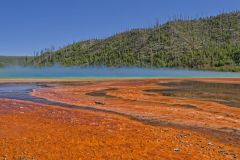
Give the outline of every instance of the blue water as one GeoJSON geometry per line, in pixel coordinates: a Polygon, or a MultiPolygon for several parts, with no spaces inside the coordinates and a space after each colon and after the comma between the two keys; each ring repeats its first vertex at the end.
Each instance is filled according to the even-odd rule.
{"type": "Polygon", "coordinates": [[[70,67],[55,66],[53,67],[42,68],[22,67],[14,67],[0,68],[0,78],[108,78],[115,77],[119,78],[130,77],[164,77],[168,78],[189,77],[240,77],[240,73],[224,72],[197,71],[189,70],[166,69],[154,69],[132,68],[105,68],[107,67],[92,68],[70,67]]]}

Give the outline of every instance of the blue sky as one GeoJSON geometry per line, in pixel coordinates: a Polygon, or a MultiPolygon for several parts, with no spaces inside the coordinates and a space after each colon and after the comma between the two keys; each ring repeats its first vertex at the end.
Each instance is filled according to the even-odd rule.
{"type": "Polygon", "coordinates": [[[157,18],[162,23],[166,21],[169,17],[173,17],[180,14],[186,17],[194,17],[214,15],[224,11],[227,12],[240,9],[240,0],[0,0],[0,55],[32,55],[34,51],[36,51],[53,46],[59,47],[76,41],[84,40],[94,38],[101,38],[109,36],[115,33],[124,31],[133,28],[148,27],[154,24],[157,18]]]}

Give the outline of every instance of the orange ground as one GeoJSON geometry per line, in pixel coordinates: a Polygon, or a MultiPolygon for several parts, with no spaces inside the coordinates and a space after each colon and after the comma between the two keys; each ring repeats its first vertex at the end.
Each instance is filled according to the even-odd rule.
{"type": "MultiPolygon", "coordinates": [[[[240,143],[239,139],[240,121],[240,109],[236,107],[231,107],[211,101],[204,101],[193,99],[167,97],[157,93],[146,93],[142,91],[148,89],[164,88],[164,86],[155,84],[161,82],[165,83],[177,80],[163,80],[155,79],[153,80],[129,80],[95,81],[79,82],[79,84],[74,86],[68,85],[50,88],[39,89],[34,91],[33,95],[46,98],[52,100],[71,104],[88,106],[115,112],[113,113],[88,111],[79,109],[68,109],[63,107],[43,105],[30,102],[12,100],[4,99],[0,99],[0,159],[66,159],[161,159],[182,159],[186,160],[199,159],[239,159],[240,153],[240,143]],[[105,96],[93,96],[85,94],[103,90],[107,91],[105,96]],[[189,104],[197,108],[188,108],[183,106],[189,104]],[[96,101],[104,102],[104,105],[100,104],[96,104],[96,101]]],[[[232,83],[240,83],[240,80],[220,79],[216,80],[204,79],[204,81],[218,81],[232,83]]]]}
{"type": "MultiPolygon", "coordinates": [[[[99,108],[125,114],[136,117],[140,117],[145,120],[161,122],[179,126],[183,126],[189,128],[197,128],[210,129],[228,132],[232,132],[228,130],[235,130],[239,131],[240,127],[240,109],[235,107],[231,107],[211,101],[205,101],[193,99],[170,97],[163,96],[157,93],[147,93],[142,91],[149,89],[162,89],[167,88],[160,85],[156,85],[156,83],[166,83],[170,81],[177,81],[175,80],[158,80],[125,80],[90,82],[85,82],[80,85],[70,86],[56,87],[49,89],[42,89],[34,92],[33,95],[46,98],[55,101],[63,102],[71,104],[87,106],[91,106],[95,108],[99,108]],[[105,90],[108,89],[113,89],[106,91],[107,96],[90,96],[85,94],[88,93],[105,90]],[[104,102],[106,105],[98,105],[94,103],[97,101],[104,102]],[[181,107],[184,105],[191,105],[196,108],[191,108],[181,107]],[[112,98],[108,96],[114,96],[112,98]]],[[[204,81],[212,81],[216,82],[216,80],[210,80],[204,79],[204,81]]],[[[223,82],[220,78],[218,81],[223,82]]],[[[238,140],[237,143],[240,143],[238,140]]]]}

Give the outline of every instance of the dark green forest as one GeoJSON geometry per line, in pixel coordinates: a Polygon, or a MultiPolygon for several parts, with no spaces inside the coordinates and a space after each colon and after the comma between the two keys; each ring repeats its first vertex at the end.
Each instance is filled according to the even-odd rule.
{"type": "Polygon", "coordinates": [[[36,54],[32,64],[36,66],[47,66],[55,64],[61,64],[65,66],[96,66],[121,67],[125,66],[130,67],[166,67],[183,68],[209,70],[228,71],[240,71],[240,12],[234,12],[230,13],[225,13],[215,16],[204,18],[184,20],[180,19],[173,20],[161,25],[157,24],[153,27],[145,29],[135,29],[114,35],[105,39],[94,39],[71,44],[58,50],[51,49],[47,49],[36,54]]]}

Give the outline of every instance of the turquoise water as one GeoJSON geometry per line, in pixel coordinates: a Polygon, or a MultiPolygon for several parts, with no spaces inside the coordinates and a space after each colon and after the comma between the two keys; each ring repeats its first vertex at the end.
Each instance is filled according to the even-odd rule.
{"type": "Polygon", "coordinates": [[[197,71],[188,70],[166,69],[154,69],[132,68],[108,68],[104,67],[94,68],[69,67],[68,67],[54,66],[55,67],[43,68],[21,67],[14,67],[0,68],[0,78],[107,78],[111,78],[137,77],[164,77],[168,78],[189,77],[240,77],[240,73],[224,72],[197,71]]]}

